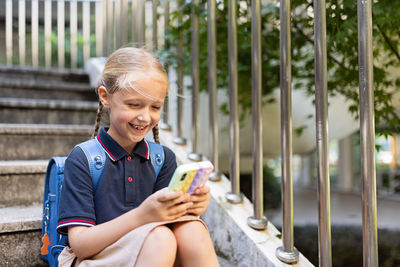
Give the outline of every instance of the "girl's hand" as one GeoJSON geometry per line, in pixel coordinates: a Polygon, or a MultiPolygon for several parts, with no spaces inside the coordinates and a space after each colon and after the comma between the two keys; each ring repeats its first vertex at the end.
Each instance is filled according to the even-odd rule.
{"type": "Polygon", "coordinates": [[[194,204],[189,199],[189,195],[183,193],[179,191],[170,191],[167,187],[154,193],[147,198],[138,208],[142,210],[143,215],[146,222],[151,222],[173,220],[178,218],[188,213],[188,209],[194,204]]]}
{"type": "Polygon", "coordinates": [[[210,200],[210,196],[209,191],[210,193],[210,188],[207,186],[202,186],[204,187],[196,188],[194,192],[190,197],[190,201],[192,201],[193,205],[189,208],[187,212],[194,215],[199,216],[205,213],[206,210],[208,206],[210,200]]]}

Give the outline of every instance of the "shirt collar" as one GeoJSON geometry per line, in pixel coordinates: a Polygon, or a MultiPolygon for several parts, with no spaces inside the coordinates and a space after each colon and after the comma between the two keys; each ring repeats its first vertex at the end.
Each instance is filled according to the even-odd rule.
{"type": "MultiPolygon", "coordinates": [[[[116,161],[121,159],[130,154],[122,148],[107,132],[108,131],[108,127],[106,128],[101,128],[99,135],[97,137],[100,143],[103,147],[106,153],[112,161],[116,161]]],[[[144,138],[141,141],[137,143],[132,154],[134,154],[142,157],[148,160],[149,160],[149,147],[147,142],[144,138]]]]}

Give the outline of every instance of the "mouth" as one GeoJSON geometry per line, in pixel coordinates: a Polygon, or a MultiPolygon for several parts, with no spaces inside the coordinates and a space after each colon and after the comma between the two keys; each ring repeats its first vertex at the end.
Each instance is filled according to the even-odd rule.
{"type": "Polygon", "coordinates": [[[147,125],[138,125],[130,123],[129,124],[131,127],[132,128],[136,131],[139,132],[145,132],[148,127],[147,125]]]}

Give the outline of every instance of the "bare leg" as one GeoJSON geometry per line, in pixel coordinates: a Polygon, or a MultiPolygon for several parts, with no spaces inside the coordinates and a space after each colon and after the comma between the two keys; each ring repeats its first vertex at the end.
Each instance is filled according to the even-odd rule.
{"type": "Polygon", "coordinates": [[[174,224],[172,228],[176,238],[178,250],[177,255],[177,261],[175,266],[194,267],[203,267],[205,266],[210,267],[219,266],[219,265],[214,248],[211,239],[207,230],[201,222],[195,221],[186,222],[178,223],[174,224]]]}
{"type": "Polygon", "coordinates": [[[173,232],[168,227],[164,226],[159,226],[154,229],[148,236],[145,241],[139,254],[135,266],[138,267],[145,267],[152,266],[169,267],[173,266],[176,257],[177,247],[177,243],[173,232]]]}

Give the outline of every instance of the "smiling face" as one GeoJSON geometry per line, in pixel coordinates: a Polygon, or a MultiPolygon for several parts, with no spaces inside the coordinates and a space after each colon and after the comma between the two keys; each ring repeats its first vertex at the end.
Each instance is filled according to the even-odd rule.
{"type": "Polygon", "coordinates": [[[144,77],[135,81],[132,85],[133,88],[119,90],[110,95],[107,91],[105,87],[99,87],[99,96],[104,106],[108,109],[110,118],[110,127],[107,133],[124,148],[127,152],[131,153],[138,142],[142,140],[145,136],[160,120],[161,109],[167,92],[168,84],[166,80],[160,79],[156,79],[149,77],[144,77]]]}

